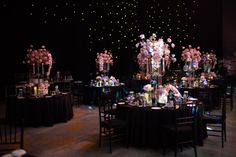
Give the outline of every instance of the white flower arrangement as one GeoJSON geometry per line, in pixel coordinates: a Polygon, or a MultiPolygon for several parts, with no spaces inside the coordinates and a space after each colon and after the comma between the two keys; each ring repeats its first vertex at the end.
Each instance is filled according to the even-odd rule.
{"type": "Polygon", "coordinates": [[[147,65],[149,61],[150,58],[151,60],[151,64],[152,68],[154,71],[161,67],[161,63],[163,63],[164,67],[165,67],[169,68],[171,62],[175,62],[176,60],[175,55],[171,55],[170,52],[170,48],[174,48],[175,46],[175,45],[172,41],[171,37],[168,38],[166,44],[162,38],[157,39],[155,33],[154,33],[148,38],[150,39],[146,39],[144,34],[142,34],[139,36],[141,41],[136,44],[136,47],[140,49],[140,51],[137,56],[138,62],[140,66],[147,65]]]}

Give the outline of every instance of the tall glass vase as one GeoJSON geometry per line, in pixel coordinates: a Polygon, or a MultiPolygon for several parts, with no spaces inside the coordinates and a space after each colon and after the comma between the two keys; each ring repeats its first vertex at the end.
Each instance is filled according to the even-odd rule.
{"type": "Polygon", "coordinates": [[[104,63],[103,66],[103,72],[102,70],[103,74],[103,75],[108,76],[110,69],[110,64],[108,63],[104,63]]]}
{"type": "Polygon", "coordinates": [[[160,76],[162,75],[158,76],[158,86],[162,85],[162,76],[160,76]]]}

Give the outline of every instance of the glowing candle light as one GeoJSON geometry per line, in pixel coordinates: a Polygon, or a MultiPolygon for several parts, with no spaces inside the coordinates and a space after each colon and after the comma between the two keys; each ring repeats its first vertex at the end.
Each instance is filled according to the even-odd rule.
{"type": "Polygon", "coordinates": [[[37,86],[34,86],[33,91],[34,89],[34,95],[37,96],[37,86]]]}

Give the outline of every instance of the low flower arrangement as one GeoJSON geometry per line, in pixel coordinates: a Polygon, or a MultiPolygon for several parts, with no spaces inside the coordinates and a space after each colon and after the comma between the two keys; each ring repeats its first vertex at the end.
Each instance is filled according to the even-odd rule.
{"type": "Polygon", "coordinates": [[[145,93],[144,92],[144,97],[146,101],[147,104],[150,105],[152,104],[152,91],[155,89],[150,85],[152,84],[148,84],[144,85],[143,89],[145,93]]]}
{"type": "Polygon", "coordinates": [[[174,86],[171,84],[167,84],[163,86],[162,85],[158,87],[158,88],[155,92],[155,93],[157,100],[158,103],[166,104],[168,101],[168,96],[170,92],[172,92],[174,96],[174,97],[178,98],[182,98],[182,96],[178,89],[174,86]]]}
{"type": "Polygon", "coordinates": [[[93,85],[94,86],[100,87],[103,86],[118,86],[119,84],[119,79],[117,79],[113,76],[107,77],[109,76],[97,76],[95,81],[93,85]]]}
{"type": "Polygon", "coordinates": [[[172,91],[175,97],[180,98],[182,97],[181,93],[179,91],[176,87],[171,84],[167,84],[165,87],[166,92],[169,93],[171,91],[172,91]]]}
{"type": "Polygon", "coordinates": [[[143,88],[143,89],[145,92],[149,92],[153,91],[154,88],[150,85],[152,84],[146,84],[143,88]]]}

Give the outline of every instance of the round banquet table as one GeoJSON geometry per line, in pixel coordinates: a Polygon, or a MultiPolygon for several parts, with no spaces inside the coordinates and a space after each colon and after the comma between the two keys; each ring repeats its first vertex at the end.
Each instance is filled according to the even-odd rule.
{"type": "MultiPolygon", "coordinates": [[[[122,105],[118,104],[117,107],[117,117],[124,120],[128,121],[129,129],[129,144],[131,145],[145,147],[149,147],[154,148],[161,147],[162,141],[162,126],[165,125],[174,123],[174,114],[173,110],[169,109],[151,109],[151,107],[139,107],[127,105],[128,104],[122,105]]],[[[204,137],[206,131],[203,127],[202,120],[200,115],[198,115],[197,118],[197,141],[198,145],[202,146],[204,137]]],[[[165,139],[170,141],[172,140],[173,142],[173,139],[165,139]]],[[[200,109],[198,113],[202,112],[200,111],[200,109]]]]}
{"type": "Polygon", "coordinates": [[[55,123],[66,122],[72,118],[73,116],[73,102],[72,97],[70,93],[65,93],[57,95],[42,97],[34,97],[24,98],[10,97],[7,99],[6,114],[6,119],[10,121],[14,121],[14,119],[19,119],[17,118],[23,117],[25,126],[31,126],[35,127],[42,126],[53,126],[55,123]]]}

